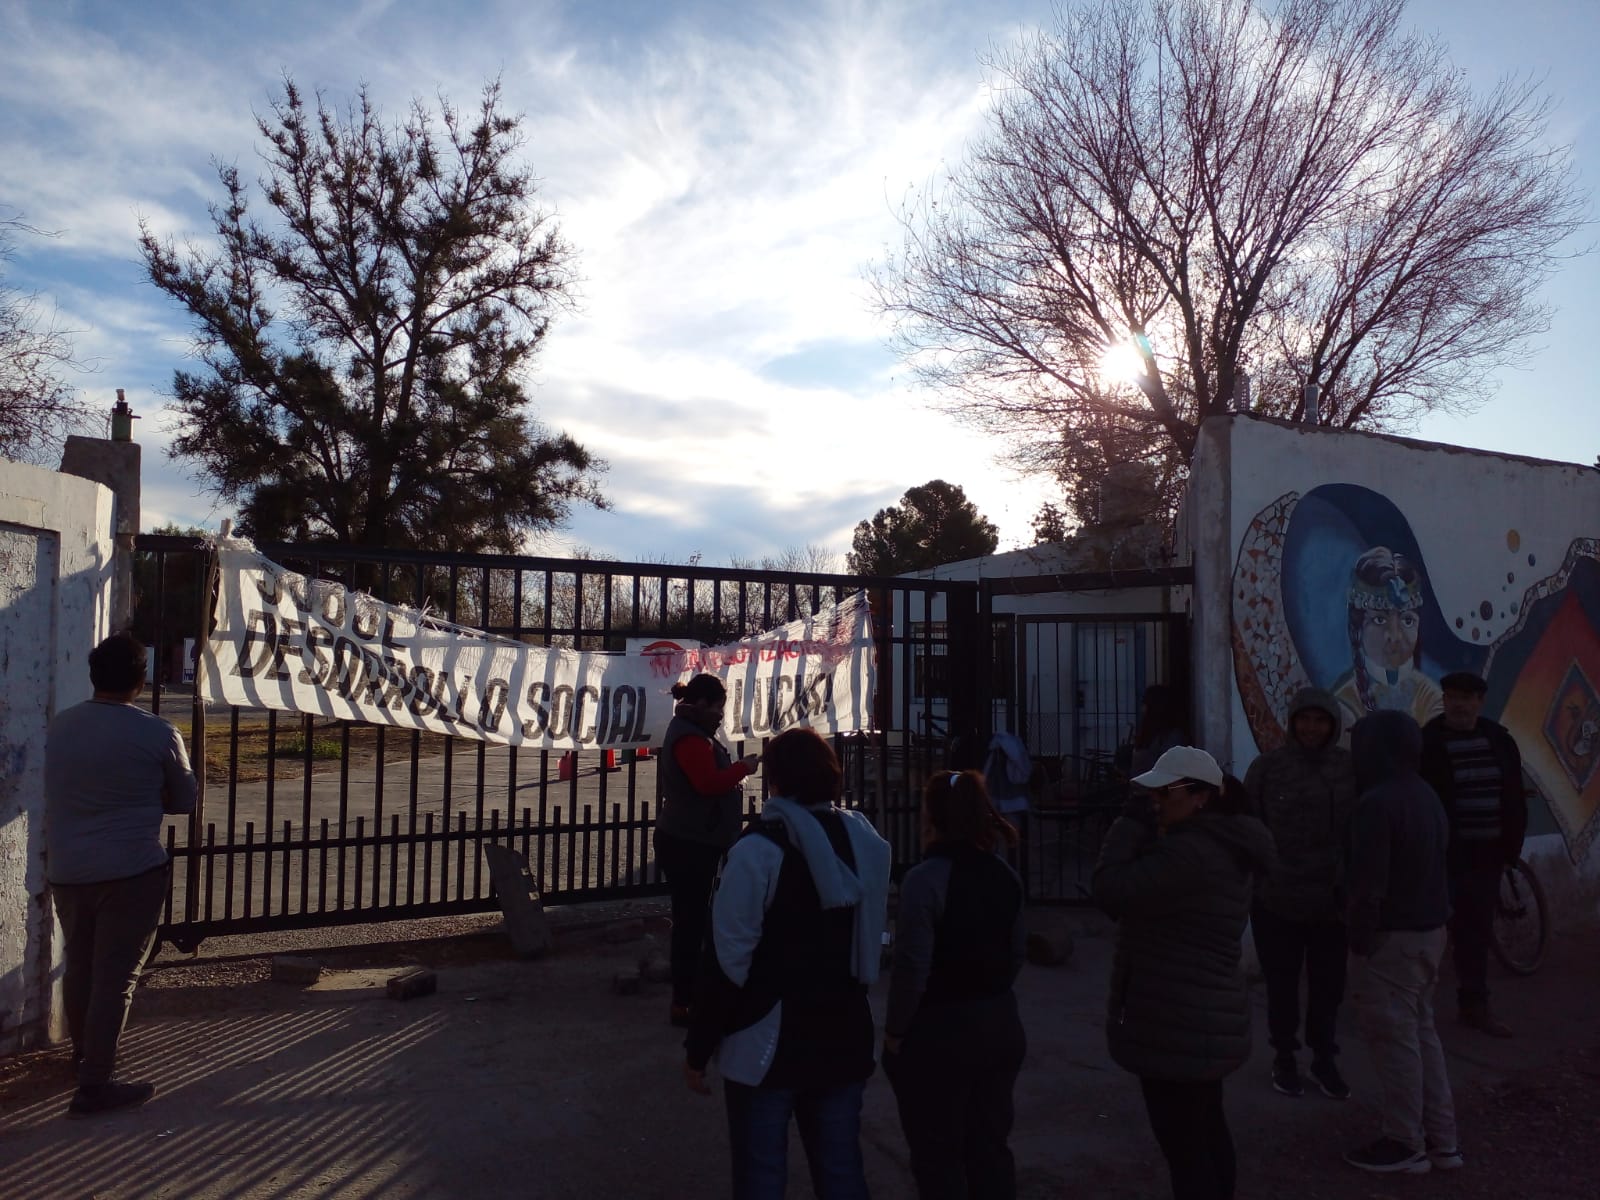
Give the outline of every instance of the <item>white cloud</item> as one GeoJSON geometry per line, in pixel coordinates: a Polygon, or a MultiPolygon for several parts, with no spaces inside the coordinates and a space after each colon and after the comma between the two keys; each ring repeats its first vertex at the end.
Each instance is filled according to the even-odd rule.
{"type": "Polygon", "coordinates": [[[819,339],[877,339],[860,280],[864,257],[893,234],[892,205],[902,186],[926,176],[963,133],[973,114],[976,86],[969,70],[949,70],[943,78],[917,77],[906,62],[905,30],[881,21],[842,37],[823,15],[778,24],[769,44],[726,42],[695,32],[681,32],[645,57],[645,87],[629,86],[626,67],[594,66],[574,82],[567,108],[540,120],[540,150],[553,156],[548,172],[572,239],[583,252],[585,315],[607,337],[648,348],[689,344],[746,359],[766,359],[819,339]]]}
{"type": "MultiPolygon", "coordinates": [[[[566,540],[629,557],[700,551],[713,563],[815,541],[843,551],[854,523],[931,477],[960,484],[1011,545],[1026,538],[1029,517],[1051,490],[994,464],[1000,445],[961,427],[907,387],[887,355],[861,279],[865,263],[897,239],[894,213],[903,195],[957,159],[986,107],[977,55],[1048,13],[1016,0],[990,6],[889,2],[594,4],[484,0],[442,11],[419,0],[369,0],[356,6],[289,0],[271,6],[111,5],[92,0],[50,6],[0,2],[0,157],[7,165],[0,198],[63,237],[18,257],[18,278],[53,295],[97,370],[80,381],[97,403],[124,386],[144,418],[147,515],[215,524],[210,504],[161,452],[171,433],[158,405],[191,341],[181,312],[142,280],[134,238],[141,214],[161,236],[205,236],[205,203],[217,198],[214,158],[256,174],[254,121],[285,72],[338,103],[360,82],[395,117],[414,94],[471,108],[485,79],[501,76],[509,107],[526,113],[527,156],[580,259],[582,308],[558,320],[532,380],[538,415],[613,462],[604,485],[617,511],[579,514],[566,540]]],[[[1565,128],[1590,135],[1596,95],[1582,72],[1569,75],[1565,128]]],[[[1590,305],[1596,276],[1590,259],[1556,293],[1590,305]]],[[[1539,379],[1568,380],[1558,350],[1541,360],[1539,379]]],[[[1550,400],[1552,427],[1570,410],[1550,400]]]]}

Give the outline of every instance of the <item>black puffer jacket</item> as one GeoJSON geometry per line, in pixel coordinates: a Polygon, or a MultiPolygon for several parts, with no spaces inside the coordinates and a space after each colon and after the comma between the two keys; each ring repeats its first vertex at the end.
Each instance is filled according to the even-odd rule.
{"type": "Polygon", "coordinates": [[[1251,1051],[1249,998],[1240,968],[1241,940],[1252,901],[1255,877],[1267,873],[1273,861],[1272,835],[1257,818],[1202,812],[1157,834],[1152,824],[1124,815],[1108,831],[1093,880],[1094,902],[1119,921],[1106,1028],[1111,1056],[1119,1065],[1141,1077],[1185,1081],[1221,1080],[1245,1062],[1251,1051]]]}
{"type": "Polygon", "coordinates": [[[1342,916],[1341,876],[1343,851],[1357,795],[1355,770],[1351,753],[1339,745],[1341,712],[1337,701],[1326,691],[1308,688],[1298,692],[1289,709],[1290,738],[1283,746],[1256,757],[1243,779],[1254,812],[1267,825],[1275,841],[1277,862],[1258,890],[1257,901],[1275,915],[1294,921],[1334,920],[1342,916]],[[1293,735],[1294,716],[1309,709],[1320,709],[1334,721],[1331,735],[1321,747],[1308,751],[1293,735]]]}

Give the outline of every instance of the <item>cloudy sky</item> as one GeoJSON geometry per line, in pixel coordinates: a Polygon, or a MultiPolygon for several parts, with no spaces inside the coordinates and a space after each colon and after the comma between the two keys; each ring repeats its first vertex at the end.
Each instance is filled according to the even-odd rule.
{"type": "MultiPolygon", "coordinates": [[[[812,543],[844,552],[854,523],[933,476],[959,483],[1001,530],[1002,549],[1028,542],[1029,518],[1052,490],[996,464],[1002,447],[956,425],[904,378],[867,303],[862,269],[894,240],[898,199],[958,158],[985,110],[979,54],[1050,17],[1048,1],[583,0],[303,2],[0,0],[0,203],[59,237],[22,243],[11,278],[52,298],[92,368],[75,379],[91,402],[109,408],[116,387],[128,389],[145,449],[145,521],[214,524],[223,513],[165,452],[164,396],[189,344],[182,312],[143,281],[135,245],[138,219],[177,237],[204,235],[219,159],[255,173],[253,111],[264,111],[283,73],[340,101],[361,81],[391,113],[415,95],[472,104],[486,78],[501,76],[510,107],[526,115],[527,156],[579,257],[581,308],[559,320],[537,365],[537,411],[611,462],[604,484],[615,510],[583,513],[539,548],[553,554],[579,545],[623,558],[756,558],[812,543]]],[[[1587,189],[1600,177],[1600,92],[1589,57],[1600,31],[1600,7],[1589,0],[1427,0],[1411,5],[1412,21],[1448,41],[1457,64],[1481,87],[1508,73],[1540,76],[1558,103],[1551,133],[1572,146],[1587,189]]],[[[1548,289],[1560,315],[1528,367],[1505,374],[1498,399],[1471,419],[1431,419],[1418,432],[1445,441],[1590,463],[1600,450],[1592,353],[1600,310],[1600,255],[1573,261],[1548,289]]]]}

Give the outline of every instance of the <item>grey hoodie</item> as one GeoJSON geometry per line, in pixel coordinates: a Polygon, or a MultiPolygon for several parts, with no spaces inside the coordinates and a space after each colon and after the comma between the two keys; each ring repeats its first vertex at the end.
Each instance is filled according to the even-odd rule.
{"type": "Polygon", "coordinates": [[[1296,695],[1289,709],[1290,737],[1285,744],[1254,759],[1243,780],[1254,812],[1273,833],[1278,858],[1269,878],[1259,887],[1256,902],[1276,915],[1297,922],[1335,920],[1342,916],[1342,857],[1357,791],[1351,752],[1340,746],[1341,709],[1332,694],[1308,687],[1296,695]],[[1296,715],[1310,709],[1322,710],[1334,721],[1330,736],[1322,746],[1310,751],[1295,739],[1292,726],[1296,715]]]}
{"type": "Polygon", "coordinates": [[[1409,715],[1396,711],[1378,711],[1357,722],[1352,732],[1352,750],[1361,794],[1351,823],[1348,862],[1348,937],[1352,953],[1371,955],[1387,930],[1429,931],[1445,925],[1451,913],[1445,858],[1450,830],[1442,803],[1418,772],[1422,745],[1421,730],[1409,715]]]}

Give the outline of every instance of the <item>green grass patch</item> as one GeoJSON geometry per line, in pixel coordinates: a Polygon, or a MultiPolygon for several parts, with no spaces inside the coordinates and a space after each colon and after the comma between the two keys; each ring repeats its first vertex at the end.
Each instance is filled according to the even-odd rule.
{"type": "MultiPolygon", "coordinates": [[[[293,732],[279,735],[276,739],[274,753],[275,757],[288,757],[299,758],[304,756],[306,749],[306,739],[303,732],[293,732]]],[[[315,760],[338,760],[342,753],[342,746],[339,740],[328,738],[314,738],[311,742],[311,757],[315,760]]]]}

